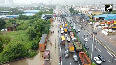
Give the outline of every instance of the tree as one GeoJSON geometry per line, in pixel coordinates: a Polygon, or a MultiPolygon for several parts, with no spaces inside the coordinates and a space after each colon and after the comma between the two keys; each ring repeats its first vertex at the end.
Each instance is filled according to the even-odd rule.
{"type": "Polygon", "coordinates": [[[11,8],[10,11],[12,11],[8,14],[15,15],[22,14],[22,11],[21,11],[16,8],[11,8]]]}
{"type": "Polygon", "coordinates": [[[74,8],[70,7],[72,8],[69,8],[70,13],[73,13],[74,12],[74,8]]]}
{"type": "Polygon", "coordinates": [[[13,23],[11,24],[16,24],[16,20],[14,19],[9,19],[9,22],[13,23]]]}
{"type": "Polygon", "coordinates": [[[4,28],[6,23],[3,19],[0,18],[0,30],[4,28]]]}
{"type": "Polygon", "coordinates": [[[28,20],[30,18],[28,16],[24,15],[19,15],[18,19],[21,20],[28,20]]]}
{"type": "Polygon", "coordinates": [[[32,42],[31,50],[32,49],[33,50],[37,50],[38,48],[38,43],[36,42],[32,42]]]}

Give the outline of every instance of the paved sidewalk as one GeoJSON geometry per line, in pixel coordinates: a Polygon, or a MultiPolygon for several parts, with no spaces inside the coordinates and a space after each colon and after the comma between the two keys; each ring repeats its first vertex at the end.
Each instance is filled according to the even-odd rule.
{"type": "MultiPolygon", "coordinates": [[[[98,39],[102,41],[102,43],[104,43],[106,45],[116,53],[116,40],[112,39],[110,39],[110,37],[105,35],[100,31],[97,29],[95,30],[98,31],[96,36],[97,38],[98,39]]],[[[92,32],[92,26],[88,24],[85,28],[90,32],[92,32]]]]}
{"type": "Polygon", "coordinates": [[[47,42],[47,47],[46,48],[50,50],[50,55],[51,61],[51,65],[58,65],[58,22],[56,22],[56,19],[53,23],[53,27],[51,27],[50,31],[54,31],[55,32],[51,34],[50,32],[48,39],[51,41],[47,42]],[[52,44],[53,45],[50,44],[51,42],[52,44]],[[55,47],[56,47],[56,48],[55,49],[55,47]]]}

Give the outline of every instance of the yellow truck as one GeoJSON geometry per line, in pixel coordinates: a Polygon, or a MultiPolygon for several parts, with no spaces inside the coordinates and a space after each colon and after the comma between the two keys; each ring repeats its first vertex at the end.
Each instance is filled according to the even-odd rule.
{"type": "Polygon", "coordinates": [[[74,47],[73,43],[69,43],[68,46],[70,52],[76,52],[74,51],[74,47]]]}
{"type": "Polygon", "coordinates": [[[64,44],[65,44],[65,37],[63,36],[61,36],[61,43],[64,44]]]}
{"type": "Polygon", "coordinates": [[[62,25],[60,25],[60,28],[62,28],[62,25]]]}
{"type": "Polygon", "coordinates": [[[65,27],[67,27],[67,24],[65,24],[65,27]]]}
{"type": "Polygon", "coordinates": [[[65,34],[67,31],[67,29],[65,27],[64,30],[65,34]]]}

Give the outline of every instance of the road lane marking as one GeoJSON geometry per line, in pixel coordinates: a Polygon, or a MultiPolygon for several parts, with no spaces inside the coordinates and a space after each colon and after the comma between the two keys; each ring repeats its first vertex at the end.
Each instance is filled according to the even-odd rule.
{"type": "Polygon", "coordinates": [[[92,52],[91,54],[91,60],[92,58],[92,52]]]}
{"type": "Polygon", "coordinates": [[[99,48],[98,50],[100,52],[101,52],[99,48]]]}
{"type": "Polygon", "coordinates": [[[110,62],[109,59],[108,61],[110,62]]]}
{"type": "Polygon", "coordinates": [[[109,51],[107,51],[110,56],[113,57],[109,51]]]}
{"type": "Polygon", "coordinates": [[[92,44],[92,53],[93,51],[93,42],[92,44]]]}
{"type": "Polygon", "coordinates": [[[61,60],[61,65],[62,65],[62,61],[61,60]]]}

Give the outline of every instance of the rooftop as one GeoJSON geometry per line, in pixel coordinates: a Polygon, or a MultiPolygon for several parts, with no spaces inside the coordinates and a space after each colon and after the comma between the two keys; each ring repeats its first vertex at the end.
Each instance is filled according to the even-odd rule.
{"type": "Polygon", "coordinates": [[[48,35],[46,34],[42,34],[41,40],[40,40],[39,44],[44,44],[46,36],[48,35]]]}
{"type": "Polygon", "coordinates": [[[40,11],[41,10],[25,10],[24,13],[36,13],[40,11]]]}

